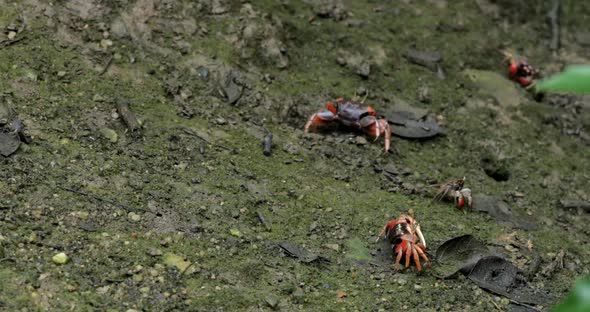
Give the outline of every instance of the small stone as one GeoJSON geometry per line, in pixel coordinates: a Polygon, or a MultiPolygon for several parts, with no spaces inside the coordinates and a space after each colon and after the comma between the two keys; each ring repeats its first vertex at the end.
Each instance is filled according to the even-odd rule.
{"type": "Polygon", "coordinates": [[[155,248],[151,248],[148,252],[149,255],[155,257],[160,256],[162,255],[162,251],[159,249],[155,248]]]}
{"type": "Polygon", "coordinates": [[[52,257],[52,261],[56,264],[65,264],[69,261],[69,257],[64,253],[62,252],[57,254],[52,257]]]}
{"type": "Polygon", "coordinates": [[[58,70],[57,75],[59,78],[63,78],[66,74],[66,71],[59,71],[58,70]]]}
{"type": "Polygon", "coordinates": [[[271,295],[266,296],[265,299],[264,298],[266,304],[270,307],[274,309],[275,308],[278,306],[279,301],[277,297],[271,294],[271,295]]]}
{"type": "Polygon", "coordinates": [[[368,90],[364,87],[363,88],[362,86],[357,88],[356,93],[359,96],[364,96],[368,94],[368,90]]]}
{"type": "Polygon", "coordinates": [[[335,251],[339,251],[339,245],[337,244],[324,244],[324,247],[328,248],[335,251]]]}
{"type": "Polygon", "coordinates": [[[506,305],[506,306],[510,304],[510,300],[507,298],[502,298],[500,301],[500,302],[502,305],[506,305]]]}
{"type": "Polygon", "coordinates": [[[418,292],[419,292],[421,291],[423,287],[422,286],[418,284],[414,284],[414,290],[418,292]]]}
{"type": "Polygon", "coordinates": [[[14,31],[9,31],[7,37],[8,35],[8,39],[10,40],[13,40],[16,36],[17,33],[14,31]]]}
{"type": "Polygon", "coordinates": [[[290,143],[288,143],[284,145],[283,150],[284,151],[289,154],[294,155],[299,155],[300,153],[299,147],[294,144],[290,143]]]}
{"type": "Polygon", "coordinates": [[[355,144],[360,145],[366,145],[368,143],[367,139],[363,136],[357,136],[355,139],[355,144]]]}
{"type": "Polygon", "coordinates": [[[129,212],[128,217],[129,220],[135,222],[139,222],[141,220],[141,216],[133,212],[129,212]]]}
{"type": "Polygon", "coordinates": [[[105,49],[113,45],[113,41],[108,39],[105,39],[101,40],[101,44],[100,42],[101,47],[105,48],[105,49]]]}
{"type": "Polygon", "coordinates": [[[424,86],[422,87],[420,87],[418,91],[418,100],[423,103],[430,103],[431,101],[431,97],[430,90],[428,87],[424,86]]]}
{"type": "Polygon", "coordinates": [[[104,98],[99,94],[95,94],[92,99],[92,100],[96,102],[100,102],[104,101],[104,98]]]}
{"type": "Polygon", "coordinates": [[[237,237],[241,237],[242,235],[240,231],[236,229],[231,229],[230,232],[231,235],[237,237]]]}
{"type": "Polygon", "coordinates": [[[400,279],[397,279],[397,283],[402,286],[406,284],[408,282],[404,279],[402,278],[398,278],[400,279]]]}
{"type": "Polygon", "coordinates": [[[364,62],[360,64],[356,70],[356,74],[360,76],[360,77],[364,79],[368,79],[369,76],[371,71],[371,67],[370,63],[366,62],[364,62]]]}
{"type": "Polygon", "coordinates": [[[201,67],[197,69],[198,76],[203,80],[206,81],[210,78],[209,77],[210,72],[208,68],[205,67],[201,67]]]}
{"type": "Polygon", "coordinates": [[[219,117],[215,119],[215,122],[219,125],[223,125],[227,124],[227,120],[222,117],[219,117]]]}
{"type": "MultiPolygon", "coordinates": [[[[191,262],[179,255],[170,253],[167,253],[163,258],[163,263],[167,265],[172,267],[176,267],[180,272],[184,272],[186,270],[191,266],[191,262]]],[[[190,272],[185,272],[188,273],[192,273],[190,272]]]]}
{"type": "Polygon", "coordinates": [[[134,274],[132,277],[134,282],[137,283],[141,283],[144,279],[144,278],[143,274],[134,274]]]}

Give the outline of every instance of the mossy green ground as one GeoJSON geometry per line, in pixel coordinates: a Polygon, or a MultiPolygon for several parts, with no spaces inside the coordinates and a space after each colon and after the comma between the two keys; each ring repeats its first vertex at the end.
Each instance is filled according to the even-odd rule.
{"type": "MultiPolygon", "coordinates": [[[[488,15],[472,1],[343,2],[350,16],[343,21],[315,17],[313,1],[255,1],[250,4],[257,14],[251,21],[264,24],[276,17],[289,60],[287,69],[277,69],[272,59],[259,56],[244,61],[232,40],[245,14],[239,1],[229,1],[229,11],[221,15],[207,15],[208,2],[173,1],[151,7],[144,0],[123,4],[105,1],[108,12],[93,18],[71,17],[70,3],[54,6],[56,13],[50,17],[43,3],[1,1],[0,26],[5,26],[24,16],[26,40],[0,48],[0,87],[4,103],[13,106],[35,139],[10,157],[0,159],[0,281],[0,309],[15,310],[254,310],[276,308],[288,310],[477,310],[508,309],[505,302],[464,280],[440,280],[435,264],[418,275],[412,268],[395,274],[389,265],[358,264],[380,246],[374,242],[383,225],[403,211],[413,208],[428,241],[431,258],[438,243],[459,235],[471,234],[491,244],[504,234],[514,232],[523,241],[529,241],[547,264],[562,247],[575,267],[560,270],[549,278],[538,277],[532,282],[562,299],[580,274],[588,274],[588,247],[587,216],[562,212],[555,203],[562,197],[587,197],[590,150],[581,137],[564,134],[558,126],[545,122],[549,116],[562,116],[564,108],[534,101],[521,89],[522,103],[515,107],[468,104],[490,102],[462,72],[469,68],[502,72],[500,48],[520,49],[540,66],[558,62],[546,48],[544,13],[549,6],[542,1],[531,1],[528,13],[520,6],[499,7],[498,19],[488,15]],[[353,96],[360,86],[370,91],[367,103],[384,110],[395,96],[443,117],[447,135],[427,142],[392,139],[401,155],[383,154],[381,142],[363,145],[348,144],[357,133],[340,132],[303,135],[304,120],[327,100],[353,96]],[[525,198],[509,203],[519,212],[532,215],[540,226],[536,231],[513,230],[480,213],[461,213],[449,203],[432,203],[429,196],[388,191],[390,183],[373,169],[374,163],[408,169],[403,181],[415,185],[465,176],[472,192],[510,198],[509,193],[522,192],[525,198]],[[228,105],[219,95],[214,78],[217,65],[239,66],[248,85],[238,105],[228,105]],[[111,36],[112,47],[100,47],[103,28],[140,7],[145,11],[149,36],[111,36]],[[402,55],[413,44],[417,49],[443,52],[446,77],[443,81],[428,69],[408,63],[402,55]],[[133,138],[113,115],[118,98],[126,98],[145,125],[142,138],[133,138]],[[491,151],[510,161],[510,180],[499,183],[486,175],[480,165],[481,156],[491,151]],[[330,264],[306,264],[282,255],[277,242],[290,241],[331,259],[330,264]],[[360,54],[374,63],[368,81],[335,62],[341,50],[360,54]],[[179,106],[167,92],[171,78],[179,82],[182,89],[193,94],[186,102],[197,114],[189,120],[178,115],[179,106]],[[209,83],[189,70],[193,59],[203,58],[213,64],[209,83]],[[177,254],[194,264],[185,273],[163,263],[162,254],[177,254]],[[172,22],[190,18],[208,29],[200,34],[177,31],[172,22]],[[262,156],[261,137],[267,130],[274,134],[276,144],[271,157],[262,156]],[[141,218],[133,220],[127,209],[63,189],[70,188],[125,205],[141,218]],[[416,103],[418,89],[427,85],[433,98],[430,104],[416,103]],[[64,265],[55,265],[50,258],[63,250],[72,260],[64,265]],[[101,127],[116,130],[119,139],[114,144],[100,134],[101,127]],[[179,54],[174,48],[180,39],[190,45],[189,53],[179,54]],[[117,55],[106,74],[100,71],[112,53],[117,55]],[[259,212],[272,228],[268,232],[257,218],[259,212]],[[306,114],[285,115],[289,105],[306,114]],[[291,143],[299,153],[289,153],[282,147],[291,143]],[[271,84],[261,79],[262,73],[275,76],[271,84]],[[348,26],[350,20],[363,21],[359,26],[348,26]],[[80,224],[92,224],[97,231],[85,229],[80,224]],[[207,139],[209,143],[189,133],[186,128],[207,139]],[[169,55],[153,46],[172,50],[169,55]],[[444,9],[431,3],[447,3],[444,9]]],[[[586,61],[587,56],[572,39],[577,28],[586,25],[590,4],[563,0],[564,51],[586,61]]],[[[590,117],[587,105],[575,115],[588,128],[590,117]]]]}

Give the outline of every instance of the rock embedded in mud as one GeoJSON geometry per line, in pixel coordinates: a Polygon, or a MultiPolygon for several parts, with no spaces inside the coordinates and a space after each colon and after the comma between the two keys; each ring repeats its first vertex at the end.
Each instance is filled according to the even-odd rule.
{"type": "Polygon", "coordinates": [[[137,214],[134,212],[129,212],[128,217],[129,220],[133,222],[137,222],[141,221],[141,216],[137,214]]]}
{"type": "Polygon", "coordinates": [[[118,135],[115,130],[109,128],[103,127],[104,128],[100,128],[99,131],[103,137],[109,140],[110,142],[115,143],[118,141],[118,135]]]}
{"type": "Polygon", "coordinates": [[[360,146],[361,145],[366,145],[368,143],[367,139],[363,136],[356,136],[355,140],[355,144],[360,146]]]}
{"type": "Polygon", "coordinates": [[[423,103],[430,103],[432,99],[432,98],[429,87],[423,86],[419,88],[418,93],[418,100],[423,103]]]}
{"type": "Polygon", "coordinates": [[[443,58],[441,53],[439,52],[420,51],[412,49],[408,49],[403,55],[408,61],[414,64],[426,67],[427,68],[434,72],[438,72],[440,67],[440,63],[442,62],[443,58]]]}
{"type": "Polygon", "coordinates": [[[371,72],[372,62],[371,58],[356,52],[352,52],[343,50],[338,51],[338,56],[336,60],[337,63],[342,66],[345,66],[349,69],[355,74],[359,76],[364,79],[368,79],[371,72]]]}
{"type": "Polygon", "coordinates": [[[240,98],[242,94],[243,87],[236,82],[240,79],[240,72],[237,70],[231,69],[221,78],[219,82],[221,89],[219,90],[226,99],[229,104],[235,104],[240,98]]]}
{"type": "Polygon", "coordinates": [[[512,209],[506,202],[495,196],[481,195],[477,194],[473,196],[474,208],[475,211],[486,213],[495,218],[498,222],[507,224],[516,229],[531,230],[537,229],[538,227],[529,217],[521,215],[512,209]]]}
{"type": "Polygon", "coordinates": [[[0,153],[2,156],[7,157],[13,154],[17,150],[20,145],[20,141],[19,136],[13,133],[0,133],[0,153]]]}

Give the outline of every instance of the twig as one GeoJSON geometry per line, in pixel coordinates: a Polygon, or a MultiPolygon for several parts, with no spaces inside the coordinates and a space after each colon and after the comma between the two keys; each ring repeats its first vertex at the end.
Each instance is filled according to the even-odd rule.
{"type": "Polygon", "coordinates": [[[575,200],[571,200],[561,199],[559,203],[562,208],[565,209],[581,209],[585,211],[586,212],[590,212],[590,203],[589,201],[575,200]]]}
{"type": "Polygon", "coordinates": [[[491,301],[496,308],[500,311],[504,311],[496,302],[492,300],[493,301],[491,301]]]}
{"type": "Polygon", "coordinates": [[[187,134],[193,136],[194,136],[200,139],[208,144],[215,146],[231,151],[233,151],[233,149],[226,146],[220,144],[216,144],[211,142],[205,138],[199,135],[199,134],[192,130],[187,128],[183,128],[182,130],[187,134]]]}
{"type": "Polygon", "coordinates": [[[557,51],[560,46],[560,26],[561,4],[561,0],[555,0],[554,4],[552,8],[548,13],[546,17],[547,18],[547,22],[551,28],[551,36],[550,49],[553,51],[557,51]]]}
{"type": "Polygon", "coordinates": [[[13,258],[8,257],[0,259],[0,262],[9,261],[15,262],[17,261],[13,258]]]}
{"type": "Polygon", "coordinates": [[[7,47],[23,40],[27,38],[26,36],[24,36],[11,40],[6,40],[0,41],[0,47],[2,48],[7,47]]]}
{"type": "Polygon", "coordinates": [[[117,100],[117,111],[121,116],[130,132],[134,133],[138,133],[141,128],[141,126],[137,118],[134,113],[130,110],[129,105],[129,101],[121,99],[117,100]]]}
{"type": "Polygon", "coordinates": [[[105,74],[108,70],[113,61],[114,56],[112,54],[107,61],[107,62],[99,74],[100,75],[101,75],[105,74]]]}
{"type": "Polygon", "coordinates": [[[143,211],[143,209],[138,208],[126,205],[109,199],[107,199],[93,194],[85,193],[71,188],[59,186],[57,187],[61,189],[78,195],[79,195],[93,199],[102,202],[115,206],[122,208],[128,211],[143,211]]]}
{"type": "Polygon", "coordinates": [[[189,268],[191,268],[194,264],[196,262],[192,262],[179,274],[178,279],[181,279],[185,273],[186,272],[187,272],[189,268]]]}
{"type": "Polygon", "coordinates": [[[538,312],[544,311],[535,307],[534,306],[519,302],[515,300],[511,299],[509,299],[511,303],[525,307],[531,309],[535,311],[540,311],[538,312]]]}
{"type": "Polygon", "coordinates": [[[257,212],[257,217],[262,224],[268,232],[270,232],[272,228],[271,227],[265,219],[261,212],[257,212]]]}

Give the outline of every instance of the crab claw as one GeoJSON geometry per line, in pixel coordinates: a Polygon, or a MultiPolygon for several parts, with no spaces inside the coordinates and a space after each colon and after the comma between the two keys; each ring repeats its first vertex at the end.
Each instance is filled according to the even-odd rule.
{"type": "Polygon", "coordinates": [[[386,119],[378,119],[371,115],[368,116],[366,116],[359,121],[360,126],[367,135],[374,137],[374,141],[378,140],[382,133],[385,137],[384,148],[387,153],[390,148],[391,133],[391,129],[386,119]]]}
{"type": "Polygon", "coordinates": [[[384,143],[384,149],[386,153],[388,152],[390,148],[391,134],[391,129],[387,120],[383,119],[378,119],[376,122],[376,128],[377,130],[376,139],[378,138],[381,132],[385,134],[384,143]]]}
{"type": "Polygon", "coordinates": [[[457,207],[461,210],[462,210],[465,203],[467,202],[468,208],[471,209],[473,205],[471,191],[469,188],[465,188],[459,191],[456,191],[456,197],[457,207]]]}

